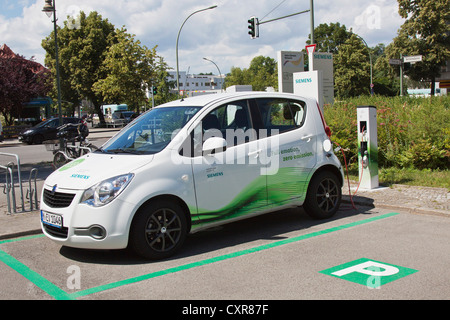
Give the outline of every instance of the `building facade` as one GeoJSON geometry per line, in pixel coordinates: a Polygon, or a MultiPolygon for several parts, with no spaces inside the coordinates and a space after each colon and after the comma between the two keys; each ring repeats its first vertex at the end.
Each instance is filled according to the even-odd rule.
{"type": "MultiPolygon", "coordinates": [[[[179,86],[180,94],[191,96],[214,93],[220,93],[221,91],[225,91],[224,84],[226,75],[207,75],[199,74],[201,75],[189,74],[182,70],[179,74],[179,86]]],[[[176,81],[176,72],[170,71],[168,80],[172,81],[176,81]]]]}

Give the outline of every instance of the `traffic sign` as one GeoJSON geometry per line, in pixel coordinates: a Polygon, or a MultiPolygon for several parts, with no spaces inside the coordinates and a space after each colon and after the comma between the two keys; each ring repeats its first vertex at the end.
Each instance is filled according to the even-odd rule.
{"type": "Polygon", "coordinates": [[[305,46],[305,48],[307,52],[307,54],[314,53],[316,48],[316,44],[311,44],[313,45],[309,45],[305,46]]]}
{"type": "Polygon", "coordinates": [[[390,59],[389,62],[389,64],[394,65],[400,65],[402,64],[402,60],[400,59],[390,59]]]}
{"type": "Polygon", "coordinates": [[[422,55],[417,55],[413,56],[404,56],[403,58],[403,62],[406,63],[413,63],[422,61],[422,55]]]}

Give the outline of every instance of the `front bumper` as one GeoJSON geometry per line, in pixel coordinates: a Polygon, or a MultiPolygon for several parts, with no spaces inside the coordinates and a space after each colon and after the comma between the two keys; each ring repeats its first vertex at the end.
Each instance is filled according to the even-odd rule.
{"type": "Polygon", "coordinates": [[[25,143],[31,143],[32,139],[32,136],[29,136],[19,135],[18,138],[19,141],[25,143]]]}
{"type": "Polygon", "coordinates": [[[83,192],[82,190],[58,190],[58,193],[64,195],[73,194],[73,199],[68,206],[61,208],[56,207],[54,204],[50,206],[44,195],[45,190],[52,192],[48,186],[44,186],[41,198],[41,213],[45,212],[61,216],[62,218],[62,227],[58,227],[46,224],[41,221],[41,227],[44,234],[52,240],[64,246],[91,249],[122,249],[127,247],[129,230],[135,206],[118,198],[103,207],[92,207],[88,205],[79,203],[83,192]]]}

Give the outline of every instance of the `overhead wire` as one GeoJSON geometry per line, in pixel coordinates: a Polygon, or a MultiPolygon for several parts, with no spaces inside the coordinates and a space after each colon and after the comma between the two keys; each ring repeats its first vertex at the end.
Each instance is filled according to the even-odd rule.
{"type": "Polygon", "coordinates": [[[286,0],[284,0],[274,8],[262,18],[261,17],[260,22],[262,22],[264,18],[265,18],[269,15],[284,3],[286,0]]]}

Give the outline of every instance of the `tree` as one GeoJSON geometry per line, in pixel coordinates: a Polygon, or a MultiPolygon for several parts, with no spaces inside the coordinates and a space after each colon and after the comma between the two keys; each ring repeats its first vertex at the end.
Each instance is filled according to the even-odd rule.
{"type": "Polygon", "coordinates": [[[356,35],[352,35],[345,43],[339,46],[339,50],[337,55],[335,55],[335,88],[338,97],[348,97],[357,96],[369,93],[370,77],[370,68],[369,55],[366,47],[356,35]]]}
{"type": "Polygon", "coordinates": [[[163,57],[158,57],[158,62],[155,69],[155,78],[152,82],[152,85],[157,87],[157,94],[154,98],[155,102],[155,105],[163,104],[164,103],[178,99],[178,95],[172,91],[176,88],[176,80],[169,80],[169,75],[168,70],[170,69],[165,61],[163,57]]]}
{"type": "Polygon", "coordinates": [[[423,61],[412,65],[406,73],[412,80],[419,81],[431,81],[431,94],[434,94],[435,79],[440,75],[441,69],[450,58],[450,41],[449,37],[450,33],[448,28],[450,20],[449,0],[398,0],[400,16],[406,19],[399,31],[397,36],[387,49],[389,58],[400,58],[400,54],[407,55],[423,55],[423,61]]]}
{"type": "Polygon", "coordinates": [[[27,103],[32,99],[41,96],[46,96],[50,89],[50,85],[48,80],[50,76],[50,72],[39,64],[20,55],[12,54],[14,55],[4,56],[0,57],[0,111],[4,117],[6,125],[13,125],[15,118],[20,117],[23,107],[27,103]]]}
{"type": "Polygon", "coordinates": [[[273,59],[269,57],[259,56],[253,58],[248,69],[241,69],[235,67],[231,68],[231,72],[226,78],[226,86],[237,85],[252,85],[253,90],[258,91],[264,91],[268,87],[274,87],[275,89],[278,87],[277,72],[277,62],[273,59]]]}
{"type": "Polygon", "coordinates": [[[238,67],[232,67],[229,74],[228,73],[225,79],[225,87],[228,87],[234,85],[246,85],[250,84],[250,80],[247,78],[247,74],[246,69],[242,69],[238,67]]]}
{"type": "MultiPolygon", "coordinates": [[[[351,35],[351,31],[347,31],[346,26],[339,23],[330,23],[329,25],[325,23],[318,26],[314,29],[314,38],[316,46],[316,52],[327,52],[337,54],[340,45],[344,43],[349,39],[351,35]]],[[[311,35],[309,33],[308,39],[305,43],[310,44],[311,35]]]]}
{"type": "MultiPolygon", "coordinates": [[[[110,23],[95,11],[91,12],[88,17],[82,10],[78,20],[79,26],[74,29],[72,21],[65,21],[63,28],[58,27],[58,43],[60,59],[61,89],[62,99],[76,103],[85,98],[91,101],[99,117],[101,123],[105,122],[101,108],[104,98],[101,94],[93,90],[94,85],[97,81],[106,77],[106,70],[102,66],[109,48],[113,44],[117,42],[114,25],[110,23]]],[[[55,75],[55,36],[53,32],[42,41],[42,46],[46,51],[45,63],[52,71],[55,75]]]]}
{"type": "Polygon", "coordinates": [[[156,47],[149,49],[145,46],[141,46],[140,41],[134,39],[134,35],[128,34],[125,28],[116,31],[117,42],[111,45],[107,51],[102,65],[101,66],[106,77],[93,84],[93,91],[100,96],[103,96],[104,101],[110,103],[126,103],[132,109],[139,111],[139,106],[145,103],[146,98],[145,94],[151,79],[155,77],[154,67],[156,55],[156,47]]]}

